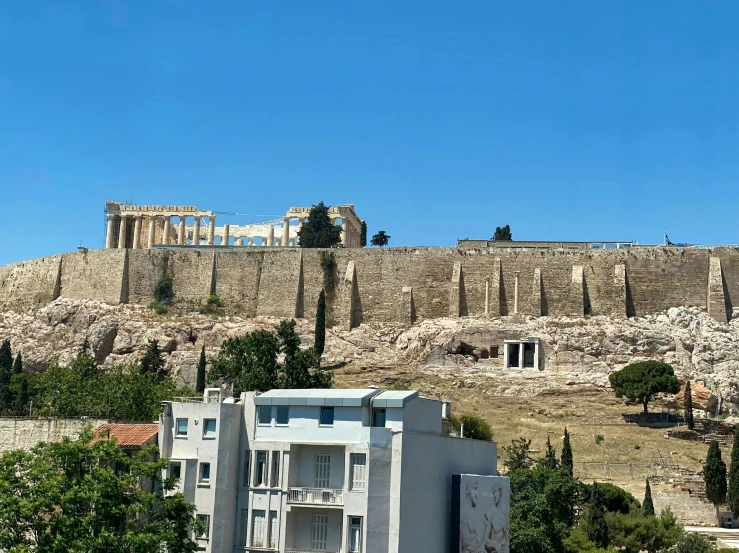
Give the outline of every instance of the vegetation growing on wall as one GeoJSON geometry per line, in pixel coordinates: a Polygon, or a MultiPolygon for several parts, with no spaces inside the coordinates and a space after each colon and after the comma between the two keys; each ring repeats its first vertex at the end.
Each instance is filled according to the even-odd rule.
{"type": "Polygon", "coordinates": [[[173,281],[172,277],[168,275],[165,275],[159,279],[155,285],[154,294],[155,301],[162,304],[169,304],[174,298],[173,281]]]}
{"type": "Polygon", "coordinates": [[[321,252],[320,263],[323,274],[323,289],[328,296],[332,295],[335,289],[334,273],[337,269],[337,265],[334,253],[329,251],[321,252]]]}

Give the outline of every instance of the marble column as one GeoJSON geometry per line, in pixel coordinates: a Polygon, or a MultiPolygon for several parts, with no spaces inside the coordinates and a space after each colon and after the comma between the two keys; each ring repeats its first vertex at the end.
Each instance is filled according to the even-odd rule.
{"type": "Polygon", "coordinates": [[[268,230],[267,243],[268,246],[274,246],[274,227],[270,226],[268,230]]]}
{"type": "Polygon", "coordinates": [[[142,220],[141,216],[135,216],[134,219],[134,224],[133,245],[133,249],[140,249],[140,242],[141,226],[142,220]]]}
{"type": "Polygon", "coordinates": [[[250,246],[254,246],[254,237],[247,237],[247,245],[250,246]]]}
{"type": "Polygon", "coordinates": [[[230,225],[226,224],[223,228],[223,234],[221,244],[223,246],[227,246],[229,245],[230,235],[230,225]]]}
{"type": "Polygon", "coordinates": [[[125,249],[126,245],[127,220],[127,216],[121,216],[120,221],[119,235],[118,244],[118,249],[125,249]]]}
{"type": "Polygon", "coordinates": [[[284,247],[289,246],[289,242],[290,240],[289,236],[290,230],[290,218],[286,216],[283,220],[283,229],[282,246],[284,247]]]}
{"type": "Polygon", "coordinates": [[[186,216],[180,215],[178,242],[179,245],[185,245],[186,241],[186,216]]]}
{"type": "Polygon", "coordinates": [[[192,245],[196,246],[200,246],[200,217],[195,215],[194,220],[194,225],[193,234],[192,245]]]}
{"type": "Polygon", "coordinates": [[[171,220],[171,216],[165,216],[163,219],[164,224],[163,233],[163,245],[170,245],[170,234],[171,220]]]}
{"type": "Polygon", "coordinates": [[[243,245],[243,241],[241,237],[238,237],[235,239],[234,246],[241,246],[243,245]]]}
{"type": "Polygon", "coordinates": [[[149,227],[147,247],[150,249],[153,247],[154,243],[156,223],[157,218],[153,216],[149,216],[149,227]]]}
{"type": "Polygon", "coordinates": [[[208,245],[212,246],[216,243],[214,242],[215,238],[215,217],[211,216],[209,218],[208,236],[207,241],[208,245]]]}
{"type": "Polygon", "coordinates": [[[106,240],[106,249],[110,249],[113,247],[113,243],[114,237],[113,239],[114,227],[114,222],[115,215],[108,215],[107,225],[106,240]]]}

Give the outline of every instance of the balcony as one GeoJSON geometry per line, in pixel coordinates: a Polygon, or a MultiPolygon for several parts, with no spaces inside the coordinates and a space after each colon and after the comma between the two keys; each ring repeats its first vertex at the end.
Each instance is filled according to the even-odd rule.
{"type": "Polygon", "coordinates": [[[301,549],[295,549],[287,548],[286,550],[285,548],[285,553],[331,553],[330,551],[326,550],[301,549]]]}
{"type": "MultiPolygon", "coordinates": [[[[298,487],[292,487],[288,489],[288,495],[287,502],[292,504],[315,505],[322,505],[343,506],[343,490],[339,489],[308,488],[298,487]]],[[[302,550],[293,550],[297,553],[302,553],[302,550]]]]}

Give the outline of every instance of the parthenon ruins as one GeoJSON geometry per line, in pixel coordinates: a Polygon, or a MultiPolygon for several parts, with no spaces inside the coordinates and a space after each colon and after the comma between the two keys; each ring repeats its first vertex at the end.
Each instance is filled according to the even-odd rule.
{"type": "MultiPolygon", "coordinates": [[[[298,246],[298,232],[310,211],[310,207],[291,207],[283,218],[249,225],[224,225],[216,228],[214,211],[202,210],[192,206],[166,206],[132,205],[106,200],[107,226],[106,249],[146,249],[158,246],[176,245],[183,246],[298,246]],[[142,241],[142,232],[146,232],[146,239],[142,241]],[[192,218],[193,223],[188,226],[188,218],[192,218]],[[203,225],[203,219],[207,219],[207,226],[203,225]]],[[[342,228],[341,243],[344,248],[360,248],[361,222],[351,203],[329,208],[329,216],[334,223],[342,228]]]]}

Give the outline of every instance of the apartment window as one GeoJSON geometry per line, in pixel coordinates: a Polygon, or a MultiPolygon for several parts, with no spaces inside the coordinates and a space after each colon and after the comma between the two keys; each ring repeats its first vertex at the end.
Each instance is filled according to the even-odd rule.
{"type": "Polygon", "coordinates": [[[258,451],[256,455],[256,467],[254,478],[254,486],[265,486],[267,482],[267,471],[268,467],[267,460],[267,451],[258,451]]]}
{"type": "Polygon", "coordinates": [[[329,426],[334,424],[334,407],[321,407],[320,416],[320,420],[319,425],[325,425],[329,426]]]}
{"type": "Polygon", "coordinates": [[[258,409],[258,425],[271,425],[272,406],[260,406],[258,409]]]}
{"type": "Polygon", "coordinates": [[[176,421],[176,436],[186,437],[188,433],[188,418],[177,418],[176,421]]]}
{"type": "Polygon", "coordinates": [[[269,530],[269,547],[273,549],[277,549],[278,534],[277,517],[277,511],[270,511],[269,530]]]}
{"type": "Polygon", "coordinates": [[[385,427],[386,421],[386,409],[373,409],[373,413],[372,426],[375,427],[385,427]]]}
{"type": "Polygon", "coordinates": [[[326,489],[330,487],[330,454],[324,453],[316,454],[315,471],[315,488],[319,488],[326,489]]]}
{"type": "Polygon", "coordinates": [[[243,477],[242,481],[244,487],[248,487],[250,479],[251,459],[251,450],[244,450],[243,471],[243,477]]]}
{"type": "Polygon", "coordinates": [[[327,538],[328,516],[327,514],[313,514],[311,539],[312,537],[312,549],[318,551],[326,550],[327,546],[327,538]]]}
{"type": "Polygon", "coordinates": [[[279,487],[279,479],[280,457],[280,451],[272,451],[272,461],[271,474],[270,487],[279,487]]]}
{"type": "Polygon", "coordinates": [[[350,464],[351,474],[351,491],[361,491],[365,489],[366,475],[366,454],[351,454],[350,464]]]}
{"type": "Polygon", "coordinates": [[[276,425],[289,425],[289,406],[276,406],[276,412],[275,421],[276,425]]]}
{"type": "Polygon", "coordinates": [[[197,534],[197,538],[202,539],[209,539],[210,515],[201,514],[197,514],[196,517],[197,520],[203,523],[205,529],[197,534]]]}
{"type": "Polygon", "coordinates": [[[240,535],[240,539],[239,544],[243,546],[247,546],[247,536],[248,514],[248,509],[241,509],[241,520],[240,535]]]}
{"type": "Polygon", "coordinates": [[[169,466],[169,477],[171,478],[175,478],[179,480],[181,477],[181,463],[179,462],[171,462],[169,466]]]}
{"type": "Polygon", "coordinates": [[[200,478],[200,482],[207,483],[210,479],[210,470],[211,466],[210,463],[200,463],[200,469],[199,474],[200,478]]]}
{"type": "Polygon", "coordinates": [[[265,547],[266,541],[266,527],[265,510],[253,510],[252,515],[252,532],[251,547],[265,547]]]}
{"type": "Polygon", "coordinates": [[[205,419],[203,426],[203,438],[216,438],[216,419],[205,419]]]}
{"type": "Polygon", "coordinates": [[[349,553],[361,553],[362,531],[362,517],[349,517],[349,553]]]}

